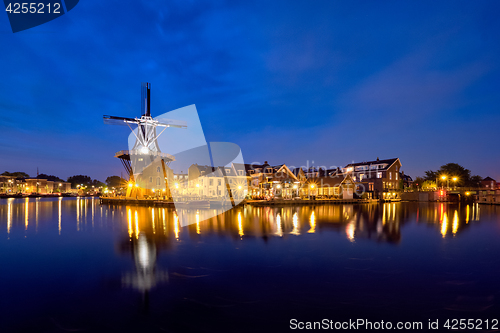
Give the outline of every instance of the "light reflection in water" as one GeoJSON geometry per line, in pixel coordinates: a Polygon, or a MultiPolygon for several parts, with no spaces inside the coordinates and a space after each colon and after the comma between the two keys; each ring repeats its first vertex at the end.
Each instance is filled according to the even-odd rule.
{"type": "Polygon", "coordinates": [[[152,208],[151,211],[152,221],[153,233],[155,233],[155,219],[154,208],[152,208]]]}
{"type": "Polygon", "coordinates": [[[129,207],[128,212],[128,228],[129,238],[131,238],[133,233],[132,225],[132,221],[131,210],[129,207]]]}
{"type": "Polygon", "coordinates": [[[179,220],[177,215],[178,214],[174,212],[174,231],[176,240],[180,239],[179,238],[179,220]]]}
{"type": "Polygon", "coordinates": [[[244,234],[242,224],[242,219],[241,212],[238,212],[238,225],[239,235],[241,238],[244,234]]]}
{"type": "Polygon", "coordinates": [[[29,222],[29,198],[25,198],[25,232],[28,228],[29,222]]]}
{"type": "Polygon", "coordinates": [[[452,232],[454,236],[457,233],[459,221],[458,217],[458,213],[457,210],[455,210],[453,219],[452,228],[452,232]]]}
{"type": "Polygon", "coordinates": [[[283,235],[282,225],[281,221],[281,217],[279,213],[278,213],[276,217],[277,232],[275,233],[280,237],[284,236],[283,235]]]}
{"type": "MultiPolygon", "coordinates": [[[[445,235],[446,236],[448,225],[448,220],[447,213],[443,213],[442,218],[441,229],[441,233],[444,239],[445,235]]],[[[443,212],[443,206],[441,203],[441,209],[443,212]]]]}
{"type": "MultiPolygon", "coordinates": [[[[314,211],[312,211],[310,217],[310,230],[309,228],[308,233],[315,233],[316,225],[316,220],[314,211]]],[[[297,213],[296,212],[294,216],[296,216],[297,213]]],[[[297,216],[297,220],[298,222],[298,218],[297,216]]]]}
{"type": "MultiPolygon", "coordinates": [[[[413,204],[406,203],[388,203],[384,204],[350,205],[336,205],[268,207],[257,207],[247,206],[229,211],[215,218],[204,220],[205,209],[186,209],[177,211],[193,222],[193,232],[209,236],[213,234],[233,235],[238,238],[247,237],[261,237],[295,235],[299,236],[315,233],[321,233],[327,230],[342,230],[350,241],[367,238],[391,242],[401,242],[401,226],[408,221],[414,221],[418,213],[420,223],[436,224],[435,230],[444,238],[449,234],[457,237],[463,229],[469,226],[471,221],[479,220],[478,204],[460,205],[445,203],[413,204]]],[[[126,227],[129,238],[138,239],[140,233],[146,231],[157,236],[157,228],[163,228],[162,235],[170,235],[177,240],[181,240],[181,222],[175,210],[168,208],[127,207],[102,205],[100,209],[104,211],[102,218],[94,213],[95,224],[92,230],[97,227],[104,228],[116,223],[122,223],[126,227]]],[[[85,208],[89,216],[95,208],[96,200],[81,198],[72,199],[58,198],[50,201],[38,200],[34,203],[38,219],[44,227],[48,220],[53,221],[59,235],[62,235],[62,221],[67,214],[74,214],[76,202],[77,231],[84,232],[90,229],[80,227],[85,220],[85,208]],[[48,214],[46,209],[52,209],[54,213],[48,214]],[[85,206],[84,200],[90,201],[85,206]]],[[[29,231],[30,213],[30,199],[12,199],[3,203],[3,217],[0,221],[11,238],[16,227],[22,228],[26,235],[29,231]]],[[[490,211],[483,208],[483,214],[490,211]]]]}
{"type": "Polygon", "coordinates": [[[80,214],[80,197],[77,197],[76,208],[77,206],[76,210],[77,216],[77,231],[79,230],[80,214]]]}
{"type": "Polygon", "coordinates": [[[354,241],[355,231],[355,222],[353,221],[351,221],[347,224],[346,229],[346,234],[348,239],[352,242],[354,241]]]}
{"type": "Polygon", "coordinates": [[[197,211],[196,214],[196,230],[197,234],[200,234],[201,233],[200,226],[200,218],[199,211],[197,211]]]}
{"type": "Polygon", "coordinates": [[[300,235],[300,232],[298,218],[296,211],[293,215],[292,220],[293,225],[293,229],[290,233],[294,235],[300,235]]]}
{"type": "Polygon", "coordinates": [[[135,233],[137,239],[139,236],[139,228],[138,213],[136,209],[135,214],[135,233]]]}
{"type": "MultiPolygon", "coordinates": [[[[59,235],[61,235],[61,230],[62,212],[62,197],[59,197],[58,202],[58,227],[59,235]]],[[[26,227],[27,229],[27,226],[26,227]]]]}
{"type": "Polygon", "coordinates": [[[8,199],[7,220],[7,232],[9,235],[11,230],[12,224],[12,200],[10,199],[8,199]]]}
{"type": "Polygon", "coordinates": [[[35,203],[35,216],[36,224],[35,228],[37,233],[38,231],[38,225],[39,219],[38,220],[39,213],[38,215],[39,205],[39,201],[38,199],[40,198],[36,198],[35,203]]]}

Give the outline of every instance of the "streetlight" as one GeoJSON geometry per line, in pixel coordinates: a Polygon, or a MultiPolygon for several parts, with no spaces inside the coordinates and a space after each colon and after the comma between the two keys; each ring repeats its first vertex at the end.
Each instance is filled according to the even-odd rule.
{"type": "MultiPolygon", "coordinates": [[[[441,179],[443,180],[443,183],[447,178],[448,177],[444,175],[442,177],[441,175],[441,179]]],[[[444,188],[444,185],[443,186],[444,188]]]]}
{"type": "Polygon", "coordinates": [[[458,179],[457,177],[453,177],[452,179],[454,183],[454,187],[456,190],[456,183],[458,179]]]}

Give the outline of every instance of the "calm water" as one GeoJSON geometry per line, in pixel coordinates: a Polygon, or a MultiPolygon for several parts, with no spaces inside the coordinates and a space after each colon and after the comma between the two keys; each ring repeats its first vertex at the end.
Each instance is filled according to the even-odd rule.
{"type": "MultiPolygon", "coordinates": [[[[95,198],[49,199],[1,199],[0,204],[0,331],[29,332],[102,331],[221,332],[288,331],[291,318],[306,321],[328,319],[343,320],[362,318],[387,321],[468,318],[494,319],[500,317],[500,207],[471,205],[396,203],[387,204],[284,207],[240,207],[213,219],[182,227],[172,209],[120,206],[100,206],[95,198]]],[[[194,210],[181,213],[203,215],[194,210]]]]}

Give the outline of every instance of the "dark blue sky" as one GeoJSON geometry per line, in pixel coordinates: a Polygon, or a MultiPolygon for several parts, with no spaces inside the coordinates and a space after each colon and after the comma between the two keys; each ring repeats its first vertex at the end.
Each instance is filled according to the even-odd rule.
{"type": "Polygon", "coordinates": [[[500,179],[500,161],[498,141],[500,93],[500,1],[437,2],[433,1],[200,1],[81,1],[72,11],[53,21],[29,30],[12,34],[6,14],[0,15],[0,36],[2,43],[0,58],[0,171],[23,171],[35,176],[37,165],[41,172],[66,177],[76,174],[86,174],[101,180],[123,171],[120,162],[113,157],[116,151],[127,148],[128,128],[103,125],[102,114],[134,117],[140,115],[140,81],[152,82],[152,116],[195,103],[208,141],[232,141],[241,147],[246,162],[286,163],[295,166],[310,164],[332,166],[373,159],[400,157],[404,171],[414,177],[449,162],[461,163],[475,174],[500,179]]]}

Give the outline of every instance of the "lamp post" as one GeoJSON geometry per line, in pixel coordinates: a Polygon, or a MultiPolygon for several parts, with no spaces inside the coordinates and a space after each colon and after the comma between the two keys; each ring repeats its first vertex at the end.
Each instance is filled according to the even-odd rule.
{"type": "Polygon", "coordinates": [[[452,179],[454,183],[454,188],[456,191],[456,183],[458,179],[457,177],[453,177],[452,179]]]}
{"type": "MultiPolygon", "coordinates": [[[[448,177],[444,175],[442,177],[441,175],[441,179],[442,179],[444,183],[444,180],[447,180],[448,179],[448,183],[447,188],[449,184],[449,180],[448,177]]],[[[443,183],[443,188],[444,188],[444,184],[443,183]]]]}

